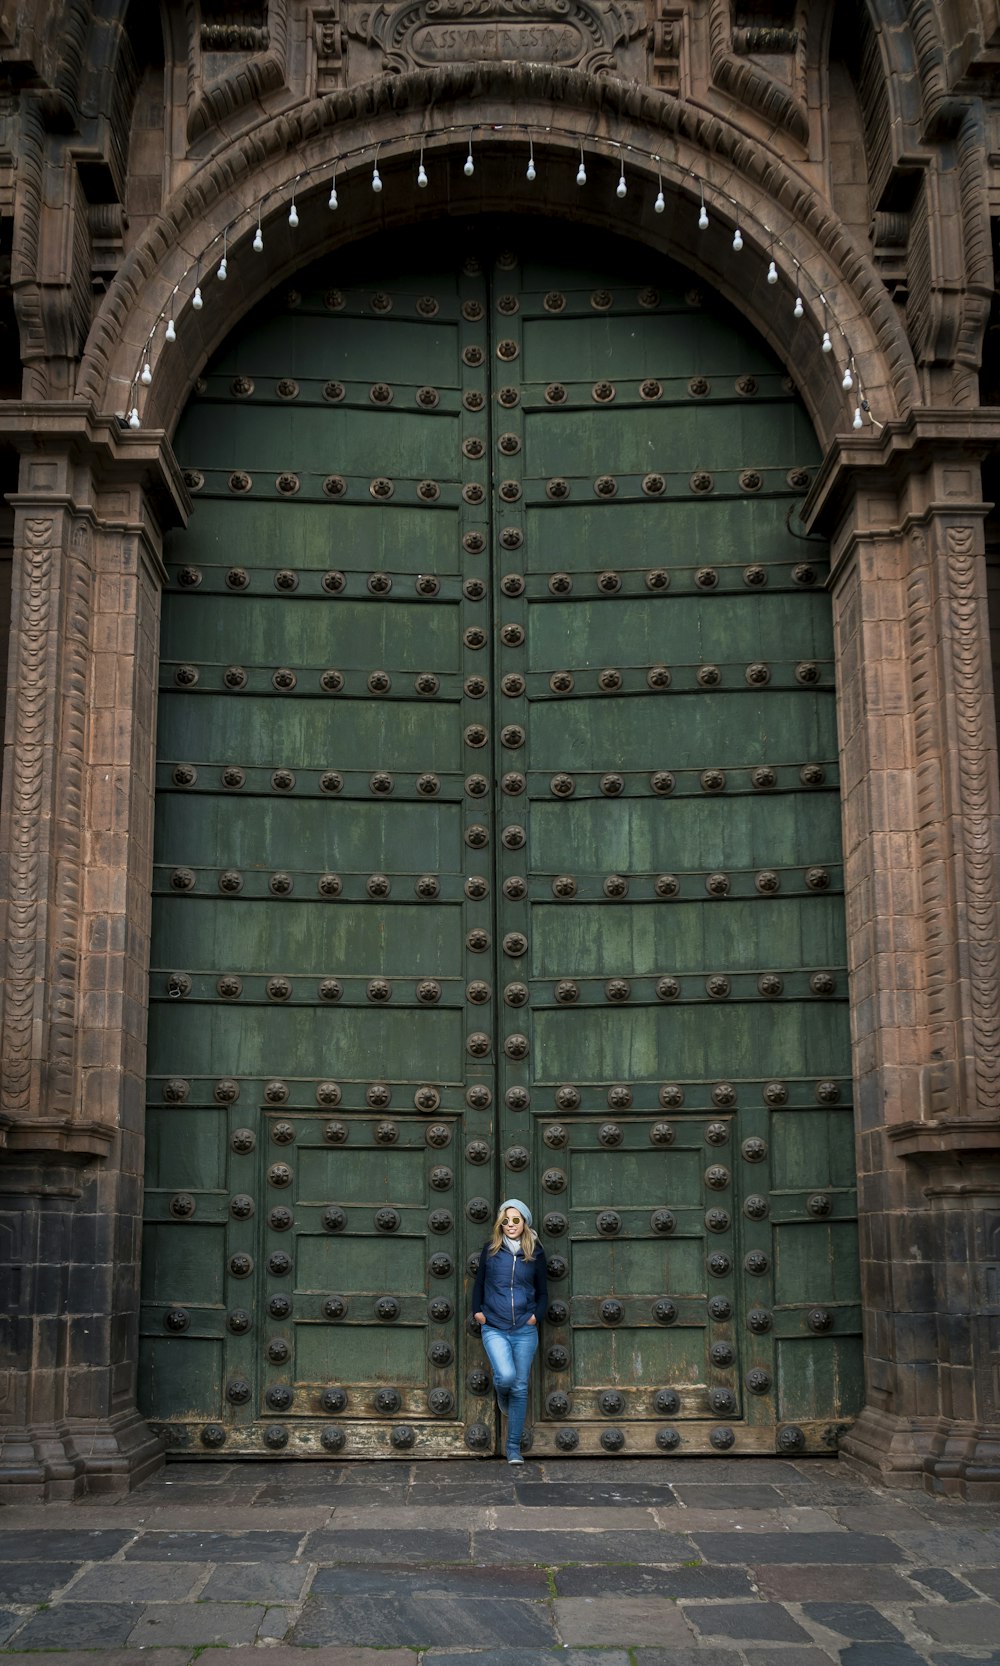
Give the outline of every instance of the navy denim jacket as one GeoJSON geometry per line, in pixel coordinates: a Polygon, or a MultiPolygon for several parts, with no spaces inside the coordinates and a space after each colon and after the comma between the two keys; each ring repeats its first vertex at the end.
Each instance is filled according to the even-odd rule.
{"type": "Polygon", "coordinates": [[[488,1242],[482,1249],[472,1297],[472,1313],[484,1312],[488,1326],[508,1331],[526,1324],[532,1315],[540,1325],[547,1307],[547,1276],[545,1255],[539,1243],[532,1261],[526,1262],[522,1254],[513,1257],[503,1243],[496,1255],[491,1255],[488,1242]]]}

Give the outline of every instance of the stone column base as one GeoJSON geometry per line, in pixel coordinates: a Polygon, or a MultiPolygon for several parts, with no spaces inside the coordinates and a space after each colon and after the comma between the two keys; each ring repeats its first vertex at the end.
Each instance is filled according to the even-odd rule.
{"type": "Polygon", "coordinates": [[[135,1408],[109,1419],[68,1421],[56,1425],[0,1428],[0,1503],[72,1501],[86,1497],[114,1498],[122,1496],[163,1466],[164,1438],[153,1433],[135,1408]]]}
{"type": "Polygon", "coordinates": [[[844,1464],[893,1487],[921,1488],[932,1494],[953,1496],[979,1503],[1000,1503],[1000,1427],[977,1425],[945,1418],[922,1419],[896,1417],[867,1406],[839,1447],[844,1464]]]}

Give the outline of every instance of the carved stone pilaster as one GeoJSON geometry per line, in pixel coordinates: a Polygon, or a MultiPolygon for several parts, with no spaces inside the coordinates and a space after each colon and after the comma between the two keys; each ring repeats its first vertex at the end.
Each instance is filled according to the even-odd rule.
{"type": "Polygon", "coordinates": [[[184,497],[175,466],[156,436],[124,434],[81,406],[18,406],[0,413],[0,430],[22,447],[21,490],[12,497],[15,519],[11,656],[14,696],[9,704],[0,835],[6,910],[0,1069],[0,1261],[8,1275],[6,1372],[0,1373],[0,1498],[62,1498],[122,1491],[161,1461],[161,1443],[143,1423],[134,1404],[142,1166],[142,1060],[135,1050],[144,1020],[136,995],[148,962],[148,922],[134,899],[149,896],[155,666],[147,647],[157,637],[160,524],[183,514],[184,497]]]}
{"type": "Polygon", "coordinates": [[[868,1404],[842,1447],[848,1460],[891,1476],[895,1483],[1000,1499],[1000,1371],[995,1342],[1000,1314],[1000,961],[997,889],[1000,878],[1000,810],[978,459],[994,443],[990,417],[933,412],[890,427],[877,444],[845,445],[826,462],[811,505],[812,524],[825,523],[834,535],[838,619],[864,621],[862,652],[841,660],[845,810],[850,821],[853,781],[863,786],[866,853],[848,827],[849,914],[857,1012],[878,1013],[870,1034],[856,1029],[868,1404]],[[873,899],[866,919],[853,899],[873,899]]]}

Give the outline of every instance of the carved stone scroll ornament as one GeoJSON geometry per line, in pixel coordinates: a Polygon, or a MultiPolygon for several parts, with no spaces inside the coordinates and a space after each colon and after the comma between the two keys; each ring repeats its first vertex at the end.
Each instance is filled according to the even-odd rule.
{"type": "Polygon", "coordinates": [[[951,647],[953,685],[956,702],[956,727],[960,753],[959,776],[973,1032],[976,1103],[978,1111],[1000,1107],[1000,1012],[998,1008],[998,976],[1000,972],[1000,945],[998,941],[997,880],[994,857],[994,800],[991,772],[992,757],[981,741],[988,728],[991,712],[988,659],[984,652],[979,569],[982,563],[973,526],[951,525],[946,532],[948,587],[952,632],[951,647]]]}
{"type": "Polygon", "coordinates": [[[616,68],[616,48],[638,37],[647,28],[646,8],[620,3],[599,4],[594,0],[403,0],[403,4],[347,12],[346,33],[383,52],[384,67],[390,72],[467,61],[542,63],[579,68],[589,72],[616,68]]]}
{"type": "Polygon", "coordinates": [[[54,524],[51,518],[27,518],[24,527],[23,570],[17,652],[16,743],[12,761],[11,825],[2,1073],[2,1108],[11,1116],[23,1115],[29,1107],[31,1087],[33,1018],[36,970],[42,794],[44,789],[46,704],[48,696],[47,661],[50,622],[54,524]]]}

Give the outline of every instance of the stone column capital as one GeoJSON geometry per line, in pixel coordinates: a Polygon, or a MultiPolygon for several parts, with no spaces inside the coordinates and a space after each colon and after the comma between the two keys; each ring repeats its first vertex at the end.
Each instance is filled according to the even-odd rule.
{"type": "Polygon", "coordinates": [[[922,408],[883,426],[877,434],[843,435],[828,449],[801,511],[807,531],[829,537],[835,544],[884,536],[922,519],[956,516],[981,522],[992,507],[983,501],[978,463],[1000,443],[1000,407],[969,410],[922,408]],[[874,514],[858,513],[861,508],[874,508],[874,514]]]}
{"type": "Polygon", "coordinates": [[[0,409],[0,436],[19,452],[22,462],[18,492],[9,497],[14,509],[28,510],[55,502],[67,507],[79,507],[109,492],[128,493],[130,498],[112,506],[112,520],[124,514],[139,520],[140,502],[153,513],[160,532],[187,522],[192,504],[177,460],[164,430],[132,431],[122,417],[98,413],[90,402],[5,401],[0,409]]]}

